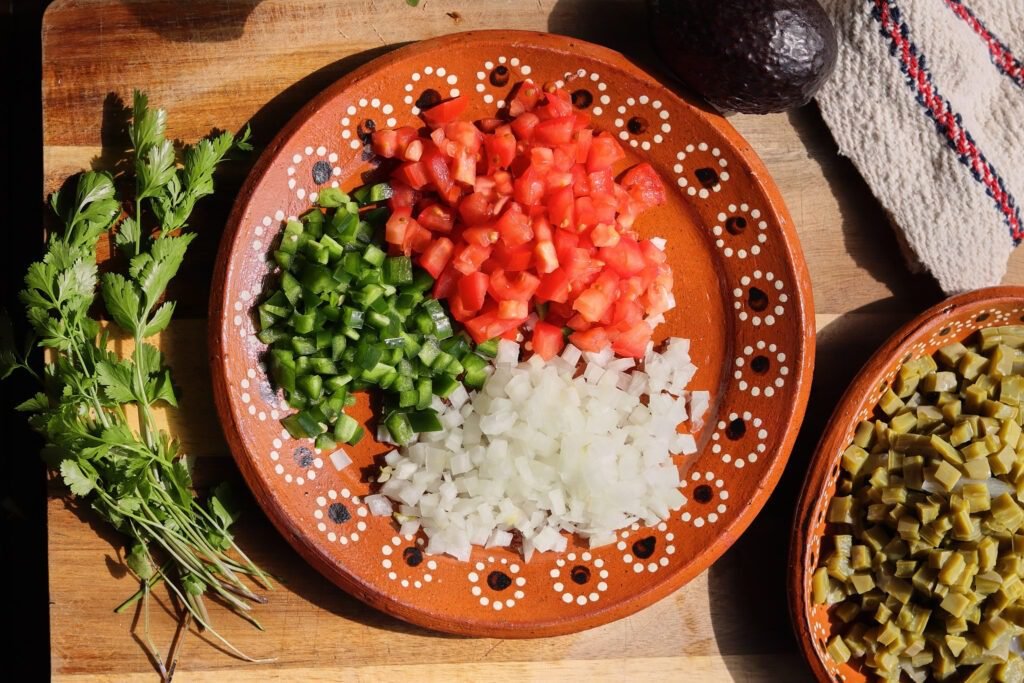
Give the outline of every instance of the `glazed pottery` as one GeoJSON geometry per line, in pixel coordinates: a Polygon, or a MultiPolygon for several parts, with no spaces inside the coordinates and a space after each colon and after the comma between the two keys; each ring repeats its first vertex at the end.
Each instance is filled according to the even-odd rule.
{"type": "Polygon", "coordinates": [[[836,408],[819,444],[806,477],[796,517],[790,552],[790,581],[789,592],[791,616],[805,655],[819,680],[858,683],[867,680],[858,668],[850,664],[839,666],[826,654],[826,643],[833,633],[829,612],[825,606],[811,604],[811,577],[820,562],[823,536],[830,530],[824,519],[838,482],[842,452],[851,444],[858,422],[871,418],[880,397],[889,386],[901,366],[907,361],[933,353],[943,346],[966,339],[981,328],[1022,323],[1024,319],[1024,287],[1007,286],[984,289],[953,297],[928,310],[896,332],[873,356],[853,381],[836,408]]]}
{"type": "MultiPolygon", "coordinates": [[[[291,121],[264,152],[241,191],[221,246],[211,299],[211,350],[216,404],[231,450],[249,486],[279,531],[319,571],[354,596],[397,617],[433,629],[479,636],[526,637],[565,633],[602,624],[631,613],[671,593],[706,568],[730,546],[760,510],[783,469],[804,412],[814,353],[814,318],[807,273],[790,216],[760,160],[724,119],[680,98],[615,52],[565,37],[528,32],[492,31],[452,35],[404,47],[365,65],[325,90],[291,121]],[[525,79],[559,84],[571,92],[578,110],[590,114],[596,127],[615,133],[628,155],[620,170],[645,159],[655,167],[670,190],[667,204],[643,214],[637,224],[642,235],[666,237],[678,305],[655,335],[689,337],[692,357],[699,370],[689,389],[711,391],[712,401],[703,427],[695,432],[699,453],[677,460],[685,473],[685,505],[656,528],[627,527],[611,544],[593,550],[573,538],[565,554],[538,554],[528,563],[510,549],[475,549],[469,562],[424,554],[422,538],[402,538],[390,518],[371,516],[362,498],[373,491],[374,458],[389,450],[369,437],[343,453],[317,452],[311,441],[291,439],[278,422],[289,411],[268,378],[261,357],[265,349],[254,336],[254,310],[273,271],[267,259],[286,219],[303,214],[324,187],[351,188],[380,177],[366,141],[369,129],[421,124],[419,105],[456,96],[469,98],[466,119],[496,117],[514,85],[525,79]]],[[[352,414],[376,432],[367,397],[361,397],[352,414]]]]}

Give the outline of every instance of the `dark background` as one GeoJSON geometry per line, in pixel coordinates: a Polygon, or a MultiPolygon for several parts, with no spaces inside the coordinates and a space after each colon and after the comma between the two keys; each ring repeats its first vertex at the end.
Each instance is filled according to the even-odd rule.
{"type": "MultiPolygon", "coordinates": [[[[0,668],[7,680],[30,681],[49,679],[48,581],[46,557],[46,474],[38,456],[39,440],[26,426],[24,417],[11,409],[30,393],[30,384],[22,377],[13,377],[0,384],[0,423],[2,430],[0,489],[0,559],[6,579],[1,601],[8,635],[0,640],[0,668]]],[[[49,0],[7,0],[0,11],[0,38],[4,46],[3,70],[2,143],[4,161],[0,174],[0,199],[3,246],[0,250],[0,302],[12,314],[19,310],[16,297],[26,266],[40,254],[42,243],[41,225],[42,141],[41,95],[41,18],[49,0]]]]}

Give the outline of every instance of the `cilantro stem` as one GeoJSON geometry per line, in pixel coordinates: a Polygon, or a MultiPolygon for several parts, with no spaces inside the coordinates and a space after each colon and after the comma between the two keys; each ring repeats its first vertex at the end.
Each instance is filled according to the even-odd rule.
{"type": "MultiPolygon", "coordinates": [[[[193,610],[189,609],[192,614],[194,619],[235,654],[246,661],[253,663],[269,663],[274,661],[274,659],[257,659],[250,656],[241,651],[217,632],[211,625],[193,610]]],[[[184,604],[188,604],[186,598],[179,589],[173,582],[167,581],[167,584],[182,602],[184,604]]]]}
{"type": "MultiPolygon", "coordinates": [[[[154,573],[154,575],[147,580],[142,582],[142,586],[137,591],[114,609],[114,613],[122,613],[132,605],[140,600],[143,596],[147,586],[150,589],[163,579],[162,573],[154,573]]],[[[165,570],[169,567],[169,563],[165,563],[162,568],[165,570]]]]}

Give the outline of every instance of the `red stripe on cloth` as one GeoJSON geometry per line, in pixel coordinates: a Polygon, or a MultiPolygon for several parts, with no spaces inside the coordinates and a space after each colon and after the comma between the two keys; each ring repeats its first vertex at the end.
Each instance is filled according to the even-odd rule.
{"type": "Polygon", "coordinates": [[[935,122],[938,132],[946,138],[949,146],[957,152],[960,161],[969,168],[973,177],[985,185],[987,193],[995,202],[1009,228],[1015,244],[1020,242],[1024,234],[1021,217],[1014,198],[1005,188],[1005,184],[994,167],[980,150],[969,132],[962,125],[960,117],[932,81],[932,76],[925,63],[925,57],[911,40],[909,26],[901,19],[901,13],[894,0],[868,0],[873,6],[872,16],[881,26],[880,34],[890,39],[890,52],[899,58],[901,69],[906,75],[910,86],[915,89],[918,101],[935,122]]]}
{"type": "Polygon", "coordinates": [[[984,40],[989,50],[993,62],[1000,71],[1024,89],[1024,65],[1014,55],[1010,48],[991,32],[972,10],[960,0],[945,0],[946,5],[961,19],[966,22],[975,33],[984,40]]]}

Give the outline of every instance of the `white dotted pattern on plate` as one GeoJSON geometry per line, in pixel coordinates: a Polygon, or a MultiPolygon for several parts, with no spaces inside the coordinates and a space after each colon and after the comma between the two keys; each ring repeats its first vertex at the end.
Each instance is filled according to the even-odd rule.
{"type": "Polygon", "coordinates": [[[416,93],[429,89],[437,91],[442,95],[442,99],[454,98],[460,95],[460,89],[456,87],[459,80],[457,75],[449,72],[445,67],[441,66],[436,67],[428,65],[412,73],[403,87],[403,102],[410,107],[410,112],[414,115],[419,115],[420,109],[416,103],[418,99],[416,93]],[[447,91],[447,96],[443,95],[447,91]]]}
{"type": "Polygon", "coordinates": [[[397,124],[397,119],[393,116],[394,106],[375,97],[369,99],[364,97],[346,107],[340,122],[341,128],[340,136],[351,149],[358,150],[363,146],[363,141],[360,135],[360,127],[362,124],[364,133],[369,133],[378,128],[394,128],[397,124]],[[371,120],[373,125],[368,125],[371,120]]]}
{"type": "Polygon", "coordinates": [[[636,97],[631,96],[626,99],[625,104],[617,106],[614,126],[619,129],[618,138],[632,147],[647,151],[664,141],[664,135],[671,132],[670,114],[659,99],[644,94],[636,97]]]}
{"type": "Polygon", "coordinates": [[[338,153],[321,144],[317,146],[308,145],[293,154],[289,159],[290,163],[286,169],[288,189],[295,194],[298,199],[315,203],[320,189],[329,182],[332,187],[338,187],[337,179],[341,173],[341,168],[338,164],[338,153]]]}

